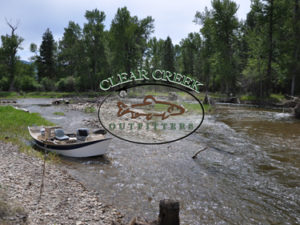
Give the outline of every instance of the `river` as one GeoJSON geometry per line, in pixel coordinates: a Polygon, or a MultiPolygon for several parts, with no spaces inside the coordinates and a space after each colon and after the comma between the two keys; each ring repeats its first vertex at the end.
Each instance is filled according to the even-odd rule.
{"type": "MultiPolygon", "coordinates": [[[[87,159],[73,159],[63,158],[61,165],[88,187],[98,192],[101,201],[113,205],[126,215],[127,221],[134,216],[141,216],[150,220],[156,218],[158,213],[159,200],[166,199],[174,199],[180,201],[180,217],[182,225],[215,224],[300,224],[300,121],[295,120],[290,114],[274,110],[267,110],[255,108],[224,106],[218,106],[214,114],[206,116],[203,124],[197,132],[184,139],[170,144],[158,145],[144,145],[130,143],[114,138],[109,147],[109,151],[106,156],[87,159]],[[192,159],[193,154],[207,145],[207,150],[200,153],[196,159],[192,159]]],[[[88,118],[96,118],[96,114],[87,114],[77,111],[69,110],[68,106],[44,106],[39,104],[50,103],[50,99],[23,99],[18,101],[19,105],[33,112],[38,112],[47,119],[63,126],[68,130],[83,126],[82,120],[88,118]],[[64,112],[66,116],[57,116],[52,112],[64,112]]]]}

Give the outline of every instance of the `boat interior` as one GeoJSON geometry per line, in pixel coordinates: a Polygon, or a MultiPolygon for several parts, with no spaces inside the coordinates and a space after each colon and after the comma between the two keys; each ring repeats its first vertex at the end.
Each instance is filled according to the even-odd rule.
{"type": "Polygon", "coordinates": [[[78,143],[95,141],[100,140],[105,138],[104,136],[105,132],[100,130],[90,133],[89,129],[87,128],[81,128],[77,129],[76,133],[65,133],[62,127],[54,126],[50,127],[29,127],[30,132],[33,137],[34,138],[45,143],[52,144],[58,144],[63,145],[70,144],[74,144],[78,143]]]}

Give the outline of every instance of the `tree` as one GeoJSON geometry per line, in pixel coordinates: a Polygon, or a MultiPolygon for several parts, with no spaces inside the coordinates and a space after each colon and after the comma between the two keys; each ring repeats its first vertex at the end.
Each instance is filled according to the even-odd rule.
{"type": "Polygon", "coordinates": [[[204,37],[204,42],[209,41],[209,45],[213,46],[213,50],[209,55],[209,68],[210,72],[213,76],[213,80],[219,84],[222,91],[228,94],[236,92],[236,78],[238,73],[237,69],[238,67],[235,58],[234,44],[237,40],[236,35],[239,25],[238,21],[235,15],[238,9],[236,3],[230,0],[212,0],[212,10],[208,11],[207,8],[204,13],[197,12],[195,17],[195,21],[204,25],[201,31],[204,37]]]}
{"type": "Polygon", "coordinates": [[[38,74],[39,81],[40,80],[45,77],[53,80],[56,79],[56,57],[55,59],[56,46],[52,33],[49,28],[48,28],[43,35],[42,40],[42,42],[39,50],[40,54],[37,58],[38,74]]]}
{"type": "Polygon", "coordinates": [[[19,59],[17,55],[16,56],[18,49],[21,49],[21,43],[22,43],[24,39],[15,34],[15,32],[18,27],[18,23],[17,25],[13,25],[13,24],[7,21],[6,21],[8,26],[11,28],[11,35],[9,35],[1,36],[2,45],[1,52],[1,64],[3,64],[2,69],[7,71],[9,78],[8,77],[9,87],[9,91],[13,91],[15,89],[16,73],[16,68],[17,62],[19,59]]]}
{"type": "Polygon", "coordinates": [[[86,52],[86,55],[88,67],[87,69],[89,87],[95,91],[98,87],[98,83],[101,79],[101,77],[105,76],[109,70],[108,71],[108,66],[107,57],[105,51],[105,44],[104,25],[103,23],[105,19],[105,13],[96,9],[90,11],[86,11],[85,16],[88,22],[84,24],[83,32],[84,38],[84,48],[86,52]]]}
{"type": "Polygon", "coordinates": [[[200,57],[201,43],[201,38],[199,33],[189,33],[187,38],[183,39],[180,43],[181,47],[181,51],[182,65],[183,66],[182,71],[183,74],[188,74],[193,75],[199,78],[200,78],[201,72],[201,67],[200,63],[201,63],[200,57]]]}
{"type": "Polygon", "coordinates": [[[70,21],[68,27],[65,29],[62,40],[59,43],[59,48],[58,46],[59,51],[58,56],[59,72],[65,77],[71,76],[72,77],[78,77],[83,76],[82,69],[86,64],[86,57],[83,44],[83,35],[80,26],[72,21],[70,21]]]}
{"type": "Polygon", "coordinates": [[[256,96],[260,97],[264,97],[264,90],[265,76],[267,69],[267,64],[268,56],[267,58],[268,49],[266,48],[267,44],[267,30],[265,20],[264,7],[263,3],[258,0],[254,0],[251,5],[251,11],[248,13],[247,18],[245,25],[245,39],[247,46],[247,54],[248,58],[243,72],[244,76],[244,86],[246,90],[253,92],[256,96]]]}
{"type": "Polygon", "coordinates": [[[175,61],[174,46],[173,46],[171,38],[168,36],[165,42],[164,41],[163,51],[162,66],[164,70],[167,70],[171,72],[175,71],[175,67],[174,62],[175,61]]]}
{"type": "Polygon", "coordinates": [[[296,78],[298,78],[299,80],[300,74],[299,76],[300,72],[300,15],[299,4],[299,0],[294,0],[294,5],[293,24],[292,28],[293,32],[293,54],[293,59],[291,63],[291,74],[292,72],[291,81],[291,95],[293,96],[295,93],[296,82],[296,78]]]}
{"type": "Polygon", "coordinates": [[[265,89],[266,93],[266,95],[269,95],[270,87],[272,79],[272,69],[273,53],[274,49],[273,40],[273,31],[274,23],[273,18],[274,4],[274,0],[265,0],[269,3],[266,8],[269,26],[268,27],[268,62],[267,66],[266,83],[265,89]]]}
{"type": "Polygon", "coordinates": [[[213,28],[214,22],[212,16],[212,12],[205,8],[205,11],[202,13],[198,12],[196,13],[194,22],[198,24],[202,25],[201,32],[203,38],[201,51],[200,52],[200,58],[202,66],[201,73],[202,71],[202,78],[205,84],[206,91],[211,90],[215,90],[215,74],[213,71],[213,66],[212,59],[215,53],[215,48],[213,44],[214,33],[214,26],[213,28]]]}
{"type": "Polygon", "coordinates": [[[147,47],[147,41],[150,35],[153,31],[153,19],[150,17],[140,20],[135,16],[131,17],[129,12],[126,7],[118,9],[117,13],[112,22],[110,30],[110,48],[112,55],[112,68],[114,73],[124,72],[130,73],[131,69],[135,69],[138,67],[142,67],[143,58],[145,51],[147,47]]]}
{"type": "Polygon", "coordinates": [[[293,53],[296,46],[294,41],[296,40],[292,28],[294,23],[292,9],[292,0],[263,1],[257,0],[253,0],[251,6],[251,11],[248,13],[245,25],[245,38],[247,45],[247,49],[246,49],[248,57],[246,65],[243,72],[247,81],[246,86],[255,94],[260,97],[266,97],[272,92],[287,92],[288,88],[288,84],[291,79],[290,73],[293,73],[294,69],[293,53]]]}
{"type": "Polygon", "coordinates": [[[160,39],[158,41],[156,37],[152,37],[148,42],[148,45],[147,54],[150,66],[148,67],[153,70],[157,69],[162,68],[162,60],[163,54],[164,40],[160,39]]]}

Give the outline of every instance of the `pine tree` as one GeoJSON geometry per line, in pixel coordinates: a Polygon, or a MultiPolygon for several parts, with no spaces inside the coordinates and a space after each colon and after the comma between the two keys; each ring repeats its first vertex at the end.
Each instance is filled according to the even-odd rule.
{"type": "Polygon", "coordinates": [[[49,27],[43,35],[42,42],[39,50],[41,54],[37,57],[38,73],[38,77],[40,81],[44,77],[55,80],[56,76],[55,70],[56,68],[55,53],[56,49],[56,45],[51,32],[49,27]]]}
{"type": "Polygon", "coordinates": [[[163,51],[162,66],[164,70],[169,70],[167,71],[173,72],[175,71],[175,67],[174,62],[175,61],[174,46],[173,46],[171,38],[170,39],[169,35],[164,43],[163,51]]]}

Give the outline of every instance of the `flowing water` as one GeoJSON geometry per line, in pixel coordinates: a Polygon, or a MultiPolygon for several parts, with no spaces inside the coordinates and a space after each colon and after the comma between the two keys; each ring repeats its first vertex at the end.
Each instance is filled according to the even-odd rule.
{"type": "MultiPolygon", "coordinates": [[[[109,152],[106,156],[89,159],[63,159],[63,165],[70,173],[87,186],[97,191],[101,200],[107,204],[112,204],[126,215],[127,220],[134,216],[142,216],[150,220],[157,217],[159,200],[166,199],[174,199],[180,202],[180,214],[181,224],[187,225],[210,224],[300,224],[300,121],[295,120],[290,114],[254,108],[218,106],[214,115],[206,116],[203,124],[198,131],[187,138],[180,141],[169,144],[150,146],[129,143],[114,138],[109,147],[109,152]],[[207,150],[200,153],[196,159],[191,159],[194,153],[207,146],[207,150]]],[[[82,119],[95,117],[95,115],[69,110],[67,106],[42,106],[35,100],[22,100],[18,103],[33,112],[39,112],[46,118],[69,129],[83,126],[82,119]],[[66,116],[57,116],[52,113],[59,111],[64,112],[66,116]]]]}

